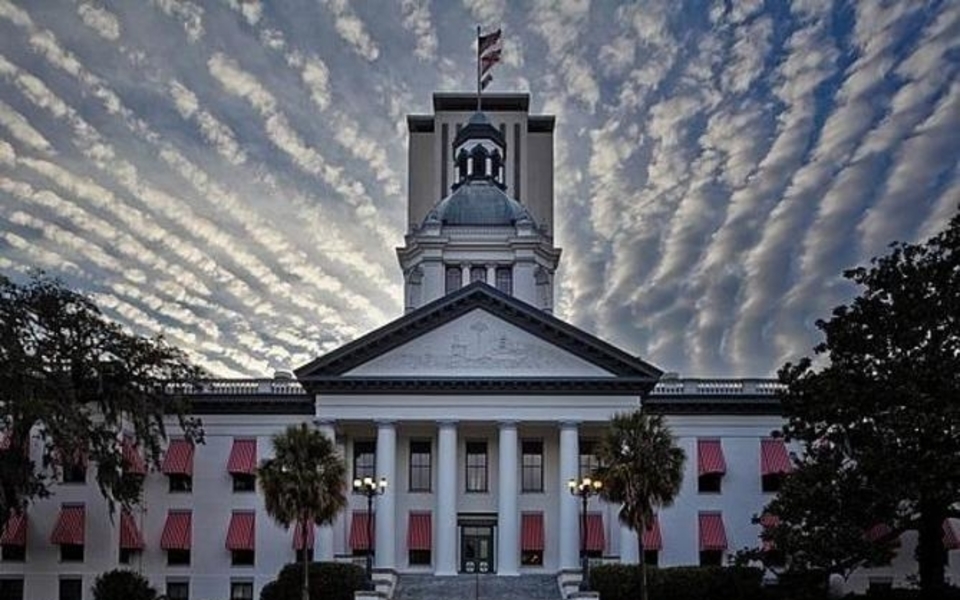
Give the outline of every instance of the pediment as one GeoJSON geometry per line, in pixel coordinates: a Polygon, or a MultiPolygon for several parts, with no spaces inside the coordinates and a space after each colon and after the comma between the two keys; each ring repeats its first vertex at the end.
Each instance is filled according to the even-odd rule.
{"type": "Polygon", "coordinates": [[[435,377],[616,377],[612,373],[481,308],[475,308],[466,314],[426,332],[343,374],[347,377],[402,377],[406,376],[435,377]]]}

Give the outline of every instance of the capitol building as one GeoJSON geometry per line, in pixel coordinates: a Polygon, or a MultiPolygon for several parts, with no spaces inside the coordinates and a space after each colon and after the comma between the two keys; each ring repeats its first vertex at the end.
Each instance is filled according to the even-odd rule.
{"type": "MultiPolygon", "coordinates": [[[[596,465],[594,450],[612,415],[637,409],[663,414],[687,457],[680,494],[643,536],[647,561],[660,566],[726,564],[737,550],[759,546],[760,525],[753,522],[791,467],[791,448],[776,434],[783,425],[775,381],[760,379],[695,379],[668,374],[671,365],[654,365],[554,316],[555,278],[561,257],[554,230],[554,116],[529,114],[529,94],[485,94],[481,113],[474,94],[438,93],[433,95],[433,114],[408,116],[409,158],[407,234],[396,254],[403,274],[405,311],[395,320],[293,371],[262,380],[214,380],[191,392],[194,412],[203,420],[206,444],[194,447],[172,433],[161,471],[146,473],[144,504],[111,520],[90,468],[66,471],[51,497],[33,502],[25,514],[8,520],[1,535],[0,600],[89,600],[96,575],[121,566],[139,571],[172,599],[251,599],[303,550],[298,528],[282,529],[266,514],[254,472],[258,462],[272,453],[270,438],[292,424],[308,423],[334,440],[346,460],[349,482],[367,477],[388,482],[371,515],[363,494],[349,494],[349,505],[330,527],[310,528],[305,549],[317,560],[359,560],[372,548],[378,577],[390,580],[412,573],[442,576],[481,572],[498,577],[542,575],[577,577],[581,544],[595,561],[637,563],[638,536],[618,521],[619,506],[590,498],[581,542],[581,500],[568,492],[568,481],[589,473],[596,465]]],[[[912,557],[915,540],[908,532],[891,566],[857,572],[848,583],[851,589],[902,582],[915,568],[912,557]]],[[[960,584],[960,552],[951,551],[948,578],[960,584]]],[[[947,522],[943,541],[957,549],[960,524],[947,522]]]]}

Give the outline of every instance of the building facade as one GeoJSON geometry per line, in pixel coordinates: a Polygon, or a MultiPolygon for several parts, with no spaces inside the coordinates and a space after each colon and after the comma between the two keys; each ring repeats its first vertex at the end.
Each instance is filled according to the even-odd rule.
{"type": "MultiPolygon", "coordinates": [[[[408,232],[397,254],[404,278],[404,316],[296,370],[296,378],[209,382],[191,391],[194,409],[203,419],[207,443],[194,448],[173,436],[161,472],[145,473],[145,502],[136,512],[109,517],[90,470],[71,469],[51,498],[34,502],[24,516],[7,520],[0,541],[0,600],[88,599],[96,575],[124,564],[141,572],[172,598],[252,599],[300,549],[298,531],[281,529],[265,513],[253,471],[258,461],[272,453],[270,437],[292,424],[308,422],[336,441],[348,465],[348,479],[386,480],[386,488],[369,515],[365,496],[355,494],[332,526],[308,530],[308,550],[317,560],[353,560],[374,549],[376,567],[400,573],[484,573],[504,577],[577,571],[581,548],[596,559],[632,563],[639,559],[638,536],[617,522],[618,507],[591,498],[581,538],[581,504],[568,490],[568,481],[589,473],[596,464],[593,449],[613,414],[642,407],[664,414],[687,457],[681,493],[643,536],[648,560],[662,566],[725,563],[732,552],[757,545],[761,526],[753,522],[790,468],[790,450],[775,433],[782,425],[774,381],[765,380],[703,380],[678,378],[553,316],[554,278],[561,254],[553,239],[553,117],[528,114],[529,98],[525,93],[485,96],[482,114],[475,111],[475,96],[437,93],[432,116],[411,116],[408,232]]],[[[906,534],[901,554],[890,567],[858,573],[853,588],[908,575],[913,541],[906,534]]],[[[956,524],[946,523],[945,542],[956,548],[956,524]]],[[[950,552],[950,577],[958,578],[960,557],[950,552]]]]}

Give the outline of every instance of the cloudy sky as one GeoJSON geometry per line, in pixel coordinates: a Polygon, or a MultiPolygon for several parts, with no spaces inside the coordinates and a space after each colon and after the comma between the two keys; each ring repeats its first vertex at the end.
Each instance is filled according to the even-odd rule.
{"type": "Polygon", "coordinates": [[[960,1],[653,1],[644,2],[428,0],[288,0],[0,1],[0,272],[16,279],[39,267],[94,295],[107,314],[142,334],[162,333],[219,377],[262,376],[301,364],[400,315],[402,290],[394,250],[403,241],[406,194],[405,114],[430,112],[431,92],[472,88],[475,25],[504,26],[506,62],[495,69],[492,91],[530,91],[533,111],[557,115],[556,243],[563,248],[558,315],[666,369],[687,376],[768,376],[784,361],[806,354],[818,338],[812,322],[855,292],[839,277],[842,270],[881,252],[891,240],[920,240],[943,226],[960,202],[960,1]]]}

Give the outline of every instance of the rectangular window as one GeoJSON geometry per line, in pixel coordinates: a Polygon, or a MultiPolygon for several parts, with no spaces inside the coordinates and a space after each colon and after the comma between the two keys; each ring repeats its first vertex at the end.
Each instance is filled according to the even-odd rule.
{"type": "Polygon", "coordinates": [[[254,492],[256,488],[256,477],[252,474],[238,474],[232,474],[233,484],[233,492],[254,492]]]}
{"type": "Polygon", "coordinates": [[[410,445],[409,478],[409,491],[414,492],[429,492],[431,488],[432,475],[431,471],[432,467],[431,446],[431,441],[421,441],[411,440],[410,445]]]}
{"type": "Polygon", "coordinates": [[[189,582],[185,581],[168,581],[166,585],[166,594],[169,600],[189,600],[189,582]]]}
{"type": "Polygon", "coordinates": [[[487,492],[488,488],[487,457],[487,443],[484,441],[466,442],[466,492],[487,492]]]}
{"type": "Polygon", "coordinates": [[[579,476],[581,479],[585,477],[591,477],[600,465],[599,461],[596,455],[597,444],[596,440],[591,440],[579,439],[579,476]]]}
{"type": "Polygon", "coordinates": [[[376,443],[372,440],[359,440],[354,442],[354,479],[358,479],[362,480],[368,477],[375,480],[376,443]]]}
{"type": "Polygon", "coordinates": [[[167,552],[167,562],[168,566],[189,566],[191,561],[191,551],[188,549],[169,549],[167,552]]]}
{"type": "Polygon", "coordinates": [[[496,288],[505,294],[512,295],[513,289],[513,284],[512,269],[509,267],[498,267],[495,274],[496,280],[496,288]]]}
{"type": "MultiPolygon", "coordinates": [[[[0,551],[0,557],[5,562],[24,562],[26,558],[26,549],[25,545],[3,545],[0,551]]],[[[1,596],[0,600],[4,600],[1,596]]]]}
{"type": "MultiPolygon", "coordinates": [[[[298,564],[302,564],[304,558],[303,554],[304,550],[295,550],[295,562],[298,564]]],[[[314,562],[314,552],[313,548],[306,548],[307,556],[307,562],[314,562]]]]}
{"type": "Polygon", "coordinates": [[[84,545],[80,544],[60,544],[61,562],[82,562],[84,559],[84,545]]]}
{"type": "Polygon", "coordinates": [[[522,449],[521,463],[521,488],[523,492],[543,492],[543,444],[542,440],[524,440],[521,445],[522,449]]]}
{"type": "Polygon", "coordinates": [[[709,473],[698,476],[698,493],[721,493],[721,484],[723,473],[709,473]]]}
{"type": "Polygon", "coordinates": [[[447,266],[445,272],[445,293],[450,293],[459,289],[462,285],[462,279],[461,268],[458,266],[447,266]]]}
{"type": "Polygon", "coordinates": [[[644,550],[644,557],[646,565],[654,567],[659,567],[659,550],[644,550]]]}
{"type": "Polygon", "coordinates": [[[168,476],[169,482],[169,492],[174,493],[187,493],[192,492],[192,475],[176,474],[171,474],[168,476]]]}
{"type": "Polygon", "coordinates": [[[62,476],[63,483],[73,483],[82,484],[86,483],[86,474],[87,470],[85,461],[72,461],[66,463],[62,466],[63,478],[62,476]]]}
{"type": "Polygon", "coordinates": [[[82,578],[64,578],[59,580],[59,600],[82,600],[82,578]]]}
{"type": "Polygon", "coordinates": [[[700,552],[700,566],[723,566],[723,556],[724,552],[721,550],[704,550],[700,552]]]}
{"type": "Polygon", "coordinates": [[[23,600],[24,596],[24,582],[23,578],[4,578],[0,580],[0,600],[23,600]]]}
{"type": "Polygon", "coordinates": [[[255,563],[255,551],[251,550],[231,550],[231,566],[253,566],[255,563]]]}
{"type": "Polygon", "coordinates": [[[410,566],[429,566],[431,563],[431,550],[418,550],[410,549],[408,558],[410,566]]]}
{"type": "Polygon", "coordinates": [[[253,600],[253,581],[231,581],[230,600],[253,600]]]}
{"type": "Polygon", "coordinates": [[[471,283],[479,281],[486,282],[487,278],[487,271],[485,267],[479,266],[481,267],[472,267],[470,270],[470,279],[471,283]]]}
{"type": "Polygon", "coordinates": [[[119,564],[128,565],[132,562],[133,557],[136,551],[132,549],[128,548],[120,548],[119,553],[118,560],[119,564]]]}
{"type": "Polygon", "coordinates": [[[770,473],[772,474],[762,475],[761,480],[762,492],[767,493],[775,493],[780,491],[782,483],[783,475],[782,473],[770,473]]]}

